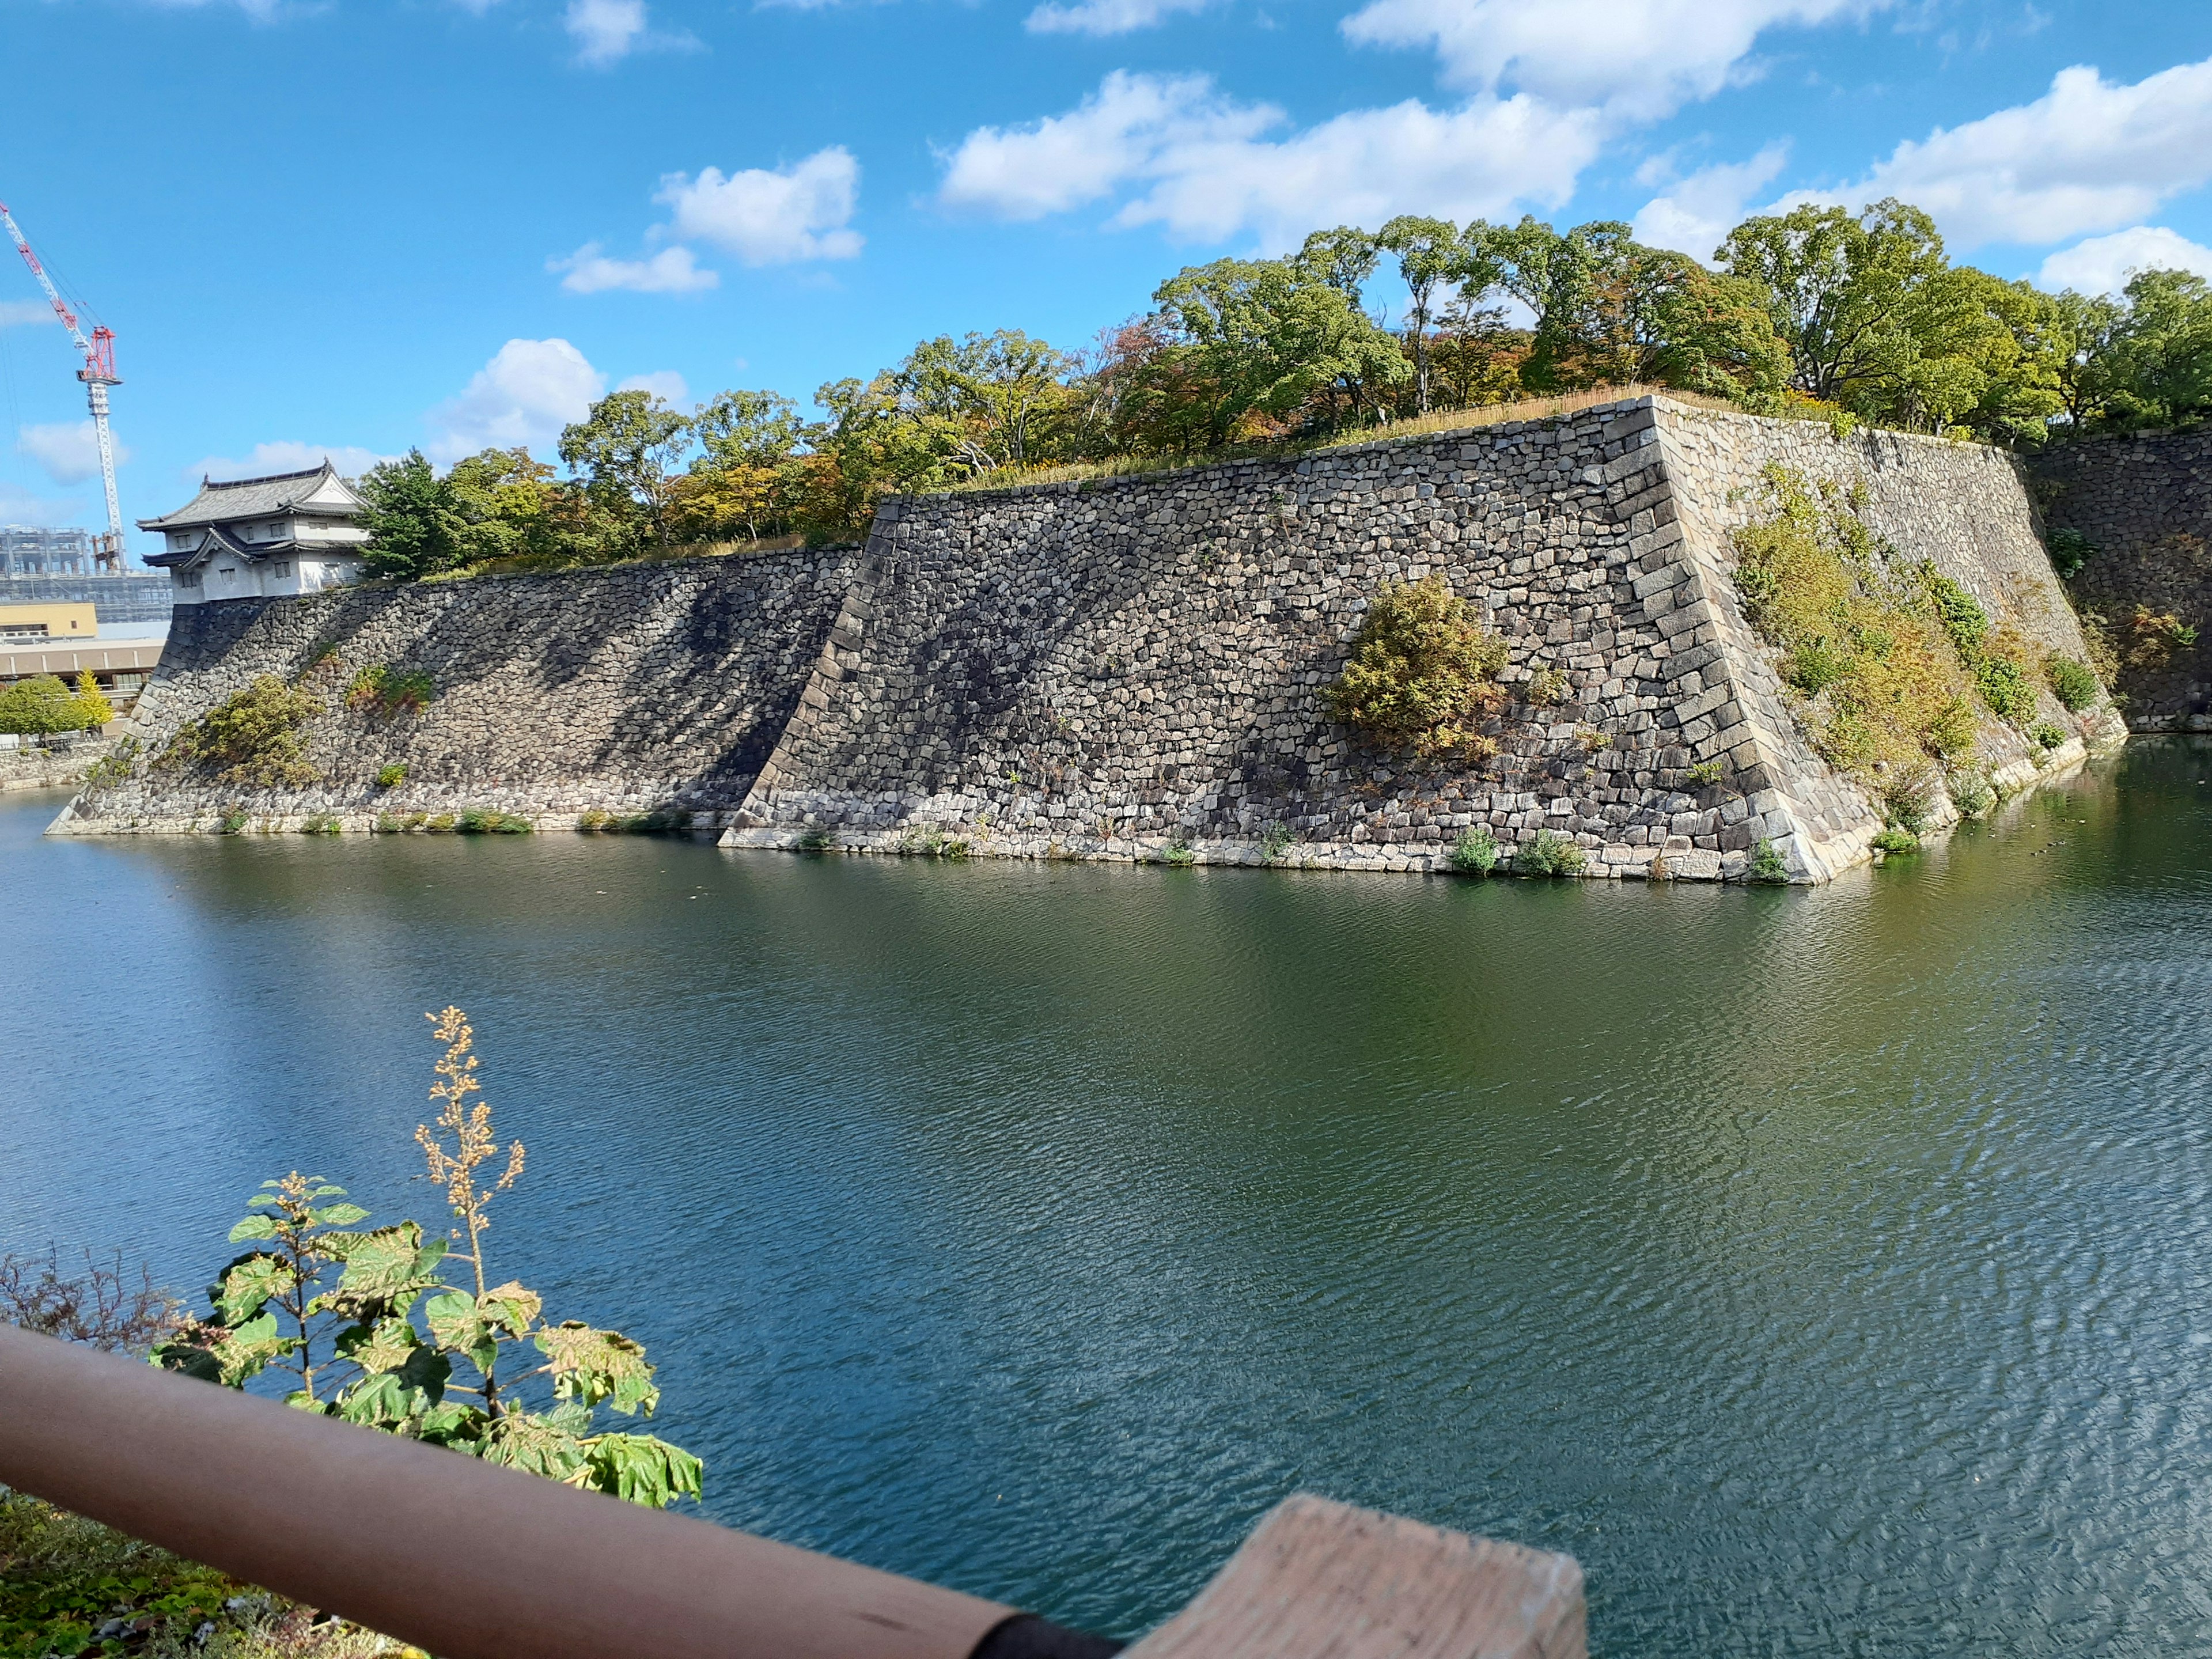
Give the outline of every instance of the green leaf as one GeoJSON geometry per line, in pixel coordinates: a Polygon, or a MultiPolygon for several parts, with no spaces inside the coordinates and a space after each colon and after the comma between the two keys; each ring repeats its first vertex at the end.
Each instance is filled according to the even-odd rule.
{"type": "Polygon", "coordinates": [[[657,1437],[616,1432],[599,1436],[588,1443],[592,1487],[632,1503],[651,1507],[665,1507],[682,1497],[701,1495],[703,1467],[699,1458],[657,1437]]]}
{"type": "Polygon", "coordinates": [[[646,1361],[643,1347],[619,1333],[595,1329],[575,1321],[537,1333],[536,1346],[547,1355],[557,1396],[594,1406],[604,1401],[626,1415],[642,1411],[649,1417],[658,1404],[659,1391],[653,1384],[653,1368],[646,1361]]]}
{"type": "Polygon", "coordinates": [[[275,1236],[277,1231],[276,1222],[270,1217],[256,1215],[245,1218],[234,1226],[228,1236],[228,1242],[236,1243],[250,1239],[266,1239],[275,1236]]]}
{"type": "Polygon", "coordinates": [[[419,1224],[408,1221],[356,1237],[344,1247],[344,1272],[329,1302],[333,1309],[362,1314],[404,1311],[420,1291],[436,1285],[435,1266],[447,1252],[443,1239],[422,1245],[419,1224]]]}
{"type": "Polygon", "coordinates": [[[314,1186],[307,1194],[310,1202],[329,1197],[343,1197],[346,1195],[345,1189],[333,1184],[321,1183],[314,1186]]]}
{"type": "Polygon", "coordinates": [[[346,1421],[405,1433],[439,1403],[450,1368],[443,1356],[418,1344],[401,1367],[364,1376],[342,1393],[337,1402],[337,1414],[346,1421]]]}
{"type": "Polygon", "coordinates": [[[552,1421],[525,1413],[507,1413],[494,1422],[479,1453],[486,1462],[501,1464],[572,1486],[589,1485],[591,1474],[587,1449],[578,1437],[552,1421]]]}
{"type": "Polygon", "coordinates": [[[465,1354],[481,1373],[489,1371],[497,1357],[497,1340],[474,1300],[464,1292],[452,1291],[433,1297],[424,1304],[423,1313],[434,1342],[444,1348],[465,1354]]]}
{"type": "Polygon", "coordinates": [[[501,1329],[506,1334],[518,1338],[527,1336],[542,1315],[542,1297],[514,1280],[485,1292],[478,1306],[486,1321],[501,1329]]]}
{"type": "Polygon", "coordinates": [[[434,1406],[422,1413],[416,1435],[426,1442],[474,1455],[481,1454],[489,1418],[482,1407],[465,1402],[450,1402],[434,1406]]]}
{"type": "Polygon", "coordinates": [[[298,1287],[300,1279],[290,1265],[277,1256],[263,1251],[240,1255],[226,1267],[210,1291],[210,1298],[219,1310],[224,1325],[234,1328],[260,1311],[270,1299],[288,1295],[298,1287]]]}
{"type": "Polygon", "coordinates": [[[219,1364],[221,1382],[228,1387],[240,1387],[273,1362],[294,1352],[301,1346],[298,1338],[279,1335],[275,1314],[264,1311],[258,1316],[229,1329],[212,1350],[219,1364]]]}
{"type": "Polygon", "coordinates": [[[368,1218],[370,1212],[361,1206],[349,1202],[315,1210],[312,1213],[315,1221],[323,1225],[347,1227],[368,1218]]]}
{"type": "Polygon", "coordinates": [[[338,1334],[335,1345],[337,1351],[371,1375],[399,1370],[422,1346],[419,1336],[404,1319],[388,1318],[372,1325],[356,1325],[338,1334]]]}

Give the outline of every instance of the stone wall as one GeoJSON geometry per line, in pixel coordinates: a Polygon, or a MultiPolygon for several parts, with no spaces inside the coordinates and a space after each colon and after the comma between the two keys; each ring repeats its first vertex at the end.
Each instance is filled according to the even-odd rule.
{"type": "Polygon", "coordinates": [[[2115,688],[2125,697],[2129,723],[2142,730],[2212,730],[2212,428],[2099,438],[2047,447],[2027,461],[2048,524],[2080,533],[2096,550],[2069,583],[2077,605],[2103,617],[2125,657],[2115,688]],[[2130,620],[2138,605],[2200,628],[2197,646],[2163,653],[2130,638],[2130,620]]]}
{"type": "MultiPolygon", "coordinates": [[[[975,849],[1026,856],[1146,857],[1183,848],[1197,859],[1399,869],[1436,867],[1461,830],[1481,823],[1509,846],[1547,830],[1577,841],[1601,872],[1719,875],[1769,839],[1801,877],[1817,879],[1862,858],[1881,819],[1870,801],[1811,754],[1735,600],[1727,534],[1769,459],[1870,487],[1875,521],[1915,557],[1925,553],[2051,647],[2080,654],[2081,635],[2045,560],[2022,488],[2004,458],[1975,447],[1887,436],[1835,440],[1825,428],[1711,415],[1646,398],[1560,418],[1147,477],[924,498],[888,506],[799,712],[726,841],[735,845],[840,844],[885,850],[956,838],[975,849]],[[1489,727],[1499,753],[1474,768],[1425,769],[1362,747],[1326,718],[1319,699],[1377,587],[1440,571],[1510,643],[1516,700],[1489,727]]],[[[1991,746],[2015,786],[2038,767],[2018,735],[1992,724],[1991,746]]]]}
{"type": "Polygon", "coordinates": [[[187,769],[141,767],[136,778],[78,804],[69,828],[80,832],[204,827],[236,805],[279,823],[328,812],[363,828],[380,811],[444,813],[473,806],[539,814],[728,810],[742,800],[784,726],[858,561],[845,550],[687,561],[454,582],[348,589],[300,599],[244,599],[179,608],[160,666],[126,728],[154,752],[184,723],[265,673],[306,684],[326,708],[307,728],[308,757],[322,780],[304,790],[252,790],[187,769]],[[419,713],[349,709],[345,693],[357,671],[378,665],[428,673],[436,694],[419,713]],[[396,762],[408,769],[404,784],[380,789],[378,770],[396,762]]]}
{"type": "MultiPolygon", "coordinates": [[[[78,832],[209,827],[237,805],[276,826],[331,812],[362,829],[378,814],[495,807],[558,822],[586,810],[690,809],[733,846],[967,850],[1012,856],[1236,861],[1397,870],[1439,868],[1461,831],[1481,824],[1510,848],[1547,832],[1582,846],[1595,874],[1712,878],[1738,872],[1762,839],[1804,880],[1859,862],[1882,821],[1875,802],[1817,759],[1735,598],[1730,539],[1769,461],[1866,488],[1869,517],[1906,556],[1932,560],[2047,648],[2081,655],[2083,642],[2036,538],[2033,511],[2007,459],[1979,447],[1707,413],[1646,398],[1556,417],[1158,475],[890,501],[863,550],[627,568],[191,607],[138,714],[149,745],[261,672],[301,680],[331,706],[309,728],[316,787],[258,793],[156,767],[81,803],[59,827],[78,832]],[[1322,704],[1375,592],[1436,572],[1476,606],[1510,649],[1486,758],[1428,766],[1360,744],[1322,704]],[[353,673],[374,663],[428,672],[439,695],[421,714],[375,714],[338,707],[353,673]],[[405,763],[404,785],[378,790],[379,766],[405,763]]],[[[1984,744],[2015,787],[2112,733],[2109,716],[2040,760],[2014,731],[1990,722],[1984,744]]]]}

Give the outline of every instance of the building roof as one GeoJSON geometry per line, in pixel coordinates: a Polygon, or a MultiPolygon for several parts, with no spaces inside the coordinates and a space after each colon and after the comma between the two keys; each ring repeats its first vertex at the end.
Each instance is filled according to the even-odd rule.
{"type": "Polygon", "coordinates": [[[149,671],[157,665],[165,642],[158,639],[107,642],[91,641],[0,645],[0,680],[46,674],[69,678],[83,670],[105,671],[149,671]]]}
{"type": "Polygon", "coordinates": [[[141,530],[170,530],[208,526],[307,508],[349,515],[363,510],[366,505],[326,459],[320,467],[302,471],[216,483],[204,477],[198,495],[183,507],[166,515],[137,520],[141,530]]]}
{"type": "Polygon", "coordinates": [[[360,557],[365,550],[361,542],[290,538],[279,540],[248,542],[234,535],[222,525],[210,525],[196,547],[180,550],[167,550],[143,556],[147,565],[164,568],[188,568],[224,552],[248,562],[303,553],[323,555],[339,554],[360,557]]]}

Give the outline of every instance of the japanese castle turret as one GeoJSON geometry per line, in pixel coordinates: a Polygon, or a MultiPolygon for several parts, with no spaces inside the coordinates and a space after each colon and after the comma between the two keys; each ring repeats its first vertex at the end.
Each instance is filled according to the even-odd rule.
{"type": "Polygon", "coordinates": [[[369,534],[360,524],[367,506],[326,459],[315,470],[224,482],[203,481],[199,492],[188,504],[167,515],[138,520],[139,528],[164,534],[163,550],[146,556],[147,564],[170,571],[175,604],[183,605],[240,598],[307,594],[357,580],[362,572],[362,546],[369,534]]]}

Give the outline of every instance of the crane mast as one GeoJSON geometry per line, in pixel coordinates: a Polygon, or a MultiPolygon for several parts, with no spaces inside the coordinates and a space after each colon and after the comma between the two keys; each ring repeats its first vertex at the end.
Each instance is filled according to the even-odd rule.
{"type": "Polygon", "coordinates": [[[113,444],[109,425],[107,388],[121,383],[114,369],[113,332],[103,325],[95,325],[88,340],[4,204],[0,202],[0,223],[33,274],[84,362],[76,376],[85,384],[104,485],[108,531],[100,539],[97,562],[102,569],[118,571],[122,568],[124,538],[115,473],[113,444]]]}

